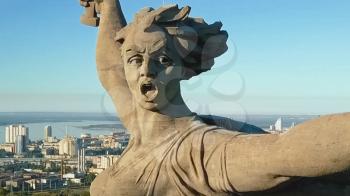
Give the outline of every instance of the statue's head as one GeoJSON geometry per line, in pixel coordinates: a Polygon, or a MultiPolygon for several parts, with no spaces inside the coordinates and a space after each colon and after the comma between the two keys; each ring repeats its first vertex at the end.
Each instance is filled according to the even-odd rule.
{"type": "Polygon", "coordinates": [[[168,7],[162,7],[156,10],[150,8],[146,8],[140,11],[136,16],[134,21],[117,33],[116,41],[120,43],[126,79],[130,89],[135,99],[140,106],[149,110],[160,110],[165,106],[172,103],[176,99],[180,97],[180,81],[189,79],[203,72],[210,70],[214,63],[214,58],[219,56],[227,50],[226,42],[228,37],[226,32],[221,30],[222,25],[219,21],[209,26],[202,18],[192,18],[188,17],[190,10],[189,6],[180,9],[175,5],[168,7]]]}

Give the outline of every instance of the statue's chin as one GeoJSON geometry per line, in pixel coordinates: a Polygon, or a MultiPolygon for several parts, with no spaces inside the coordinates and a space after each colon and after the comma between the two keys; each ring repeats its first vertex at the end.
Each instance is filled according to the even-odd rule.
{"type": "Polygon", "coordinates": [[[137,97],[136,98],[137,104],[142,108],[146,110],[155,111],[155,112],[158,111],[158,112],[163,110],[165,108],[171,104],[171,103],[167,98],[160,96],[156,96],[152,101],[146,100],[144,96],[139,96],[137,97]]]}
{"type": "Polygon", "coordinates": [[[158,100],[157,102],[153,102],[139,101],[138,104],[140,107],[146,110],[157,112],[160,112],[165,109],[168,105],[169,107],[169,102],[163,102],[158,100]]]}
{"type": "Polygon", "coordinates": [[[140,107],[146,110],[155,111],[159,110],[158,108],[158,104],[153,102],[150,102],[140,101],[138,104],[140,107]]]}

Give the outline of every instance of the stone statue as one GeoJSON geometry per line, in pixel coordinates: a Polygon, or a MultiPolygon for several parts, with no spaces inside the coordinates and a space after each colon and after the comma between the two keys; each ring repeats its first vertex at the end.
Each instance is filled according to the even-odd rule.
{"type": "Polygon", "coordinates": [[[215,58],[223,54],[227,49],[226,42],[228,35],[221,29],[222,23],[207,24],[202,18],[189,18],[190,7],[179,8],[175,5],[162,7],[158,9],[146,8],[137,13],[132,23],[126,23],[118,0],[81,0],[81,5],[87,8],[87,12],[82,16],[81,21],[86,24],[99,27],[96,57],[99,77],[104,87],[112,98],[122,122],[132,135],[129,145],[116,164],[99,175],[91,186],[91,195],[230,195],[267,190],[302,177],[317,177],[342,171],[350,167],[350,114],[343,114],[326,116],[302,124],[283,134],[247,134],[244,132],[260,132],[259,128],[246,124],[217,117],[196,115],[187,107],[180,93],[180,81],[185,80],[211,69],[215,58]]]}

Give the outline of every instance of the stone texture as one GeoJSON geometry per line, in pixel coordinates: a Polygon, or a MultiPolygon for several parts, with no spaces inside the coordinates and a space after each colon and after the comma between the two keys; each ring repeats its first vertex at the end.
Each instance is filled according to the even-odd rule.
{"type": "Polygon", "coordinates": [[[337,173],[346,170],[350,164],[350,114],[329,115],[300,125],[283,134],[264,134],[258,127],[217,117],[200,116],[190,111],[182,98],[180,91],[180,81],[185,80],[211,69],[215,58],[226,52],[227,33],[221,29],[222,23],[207,24],[202,18],[189,18],[190,6],[179,9],[176,5],[162,7],[158,9],[146,8],[137,13],[133,21],[127,25],[118,0],[93,1],[89,0],[82,0],[81,4],[87,9],[80,21],[91,26],[99,26],[99,31],[96,54],[97,70],[102,84],[112,98],[123,125],[133,134],[130,143],[117,163],[97,177],[91,187],[91,195],[232,195],[236,194],[259,195],[293,195],[348,194],[349,190],[346,185],[325,185],[313,178],[337,173]]]}

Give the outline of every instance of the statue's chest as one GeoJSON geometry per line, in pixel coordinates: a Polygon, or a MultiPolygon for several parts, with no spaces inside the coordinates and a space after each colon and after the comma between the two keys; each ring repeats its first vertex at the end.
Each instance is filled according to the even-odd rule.
{"type": "Polygon", "coordinates": [[[96,195],[101,195],[106,196],[112,193],[114,193],[109,195],[168,195],[172,192],[176,190],[174,186],[173,188],[169,182],[169,177],[167,173],[166,165],[162,158],[155,156],[146,156],[143,158],[134,157],[132,153],[131,153],[124,157],[119,160],[119,161],[114,167],[107,170],[97,177],[96,181],[99,181],[100,187],[102,191],[96,195]]]}

